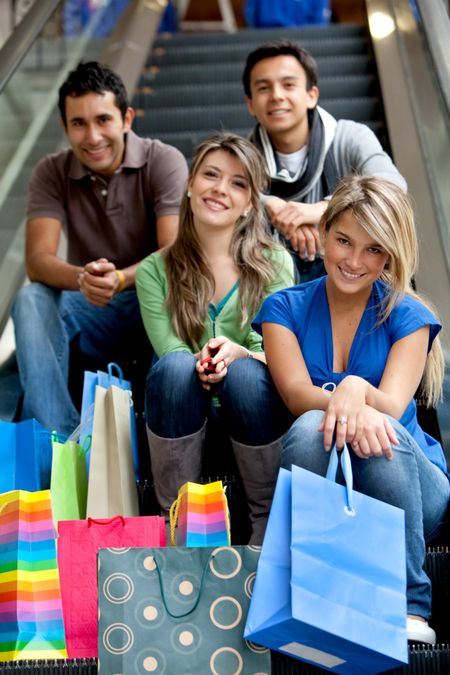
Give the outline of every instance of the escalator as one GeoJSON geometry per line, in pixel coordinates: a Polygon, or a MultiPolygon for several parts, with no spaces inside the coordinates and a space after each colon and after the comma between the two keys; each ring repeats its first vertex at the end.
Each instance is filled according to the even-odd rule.
{"type": "MultiPolygon", "coordinates": [[[[406,176],[413,195],[419,179],[411,175],[409,149],[399,148],[398,125],[391,111],[392,94],[388,93],[389,75],[381,73],[380,44],[374,43],[368,26],[335,24],[328,27],[306,27],[299,29],[244,30],[234,34],[178,34],[154,40],[139,78],[129,75],[128,66],[111,64],[124,78],[133,94],[133,105],[137,113],[133,128],[139,135],[156,137],[179,148],[189,161],[198,142],[215,129],[228,129],[247,136],[254,124],[245,107],[240,79],[246,54],[264,40],[285,37],[302,42],[316,58],[319,69],[320,105],[337,118],[349,118],[366,124],[375,132],[386,151],[393,154],[401,172],[406,176]]],[[[63,74],[81,58],[103,58],[105,54],[118,54],[102,40],[92,39],[94,28],[75,42],[64,46],[45,36],[39,38],[10,83],[10,91],[4,90],[0,98],[9,132],[0,134],[0,145],[5,171],[0,177],[0,332],[4,328],[12,299],[24,278],[22,257],[25,192],[30,172],[39,157],[58,148],[63,140],[55,110],[56,90],[63,74]],[[35,111],[49,108],[37,127],[33,144],[29,126],[33,124],[35,111]],[[17,88],[30,96],[17,108],[17,88]],[[12,141],[12,128],[18,136],[12,141]]],[[[450,563],[443,551],[430,551],[427,556],[427,567],[433,579],[434,608],[433,621],[441,644],[450,641],[450,626],[447,614],[450,563]]],[[[450,651],[446,646],[432,649],[412,648],[409,668],[395,670],[395,674],[428,672],[439,674],[450,673],[450,651]],[[425,663],[432,664],[432,670],[424,671],[425,663]]],[[[83,673],[90,675],[97,672],[96,662],[85,660],[65,664],[26,665],[22,669],[0,664],[0,675],[13,672],[40,673],[83,673]]],[[[422,266],[417,282],[437,304],[445,320],[447,312],[442,296],[449,291],[449,275],[443,262],[438,281],[429,281],[422,266]],[[435,299],[433,284],[440,285],[435,299]]],[[[273,672],[288,675],[326,672],[274,653],[273,672]]],[[[0,418],[2,418],[2,403],[10,409],[8,394],[18,379],[13,363],[10,358],[0,369],[0,418]]],[[[446,453],[450,458],[450,421],[447,408],[442,406],[439,419],[446,453]]],[[[430,239],[428,219],[420,214],[421,239],[430,239]]],[[[439,251],[446,251],[445,232],[439,231],[439,251]]],[[[380,11],[381,1],[368,2],[370,12],[380,11]]],[[[441,222],[449,215],[445,204],[441,204],[441,222]]],[[[440,163],[443,179],[448,168],[441,156],[440,163]]],[[[435,274],[437,266],[425,257],[425,263],[435,274]]],[[[444,344],[448,353],[450,341],[446,334],[444,344]]],[[[446,379],[446,400],[450,397],[449,385],[446,379]]],[[[423,162],[424,166],[431,166],[428,156],[423,162]]],[[[139,9],[141,2],[129,3],[139,9]]],[[[407,146],[412,138],[402,141],[407,146]]]]}
{"type": "Polygon", "coordinates": [[[243,30],[238,33],[218,36],[204,35],[176,35],[167,39],[160,38],[155,41],[133,102],[137,111],[136,130],[142,135],[155,136],[178,147],[189,159],[198,141],[213,130],[223,128],[247,135],[254,125],[254,120],[249,114],[244,103],[241,76],[247,54],[265,39],[285,38],[301,42],[315,57],[319,68],[320,104],[336,118],[347,118],[366,123],[378,134],[383,144],[387,147],[387,138],[383,108],[377,82],[376,65],[371,53],[368,32],[364,26],[332,24],[326,27],[307,27],[296,29],[243,30]]]}

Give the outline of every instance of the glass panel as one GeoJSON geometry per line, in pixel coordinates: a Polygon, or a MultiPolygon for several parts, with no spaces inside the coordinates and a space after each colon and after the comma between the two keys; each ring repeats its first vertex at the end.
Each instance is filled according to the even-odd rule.
{"type": "Polygon", "coordinates": [[[80,60],[99,59],[106,38],[117,23],[129,0],[65,0],[52,15],[38,38],[0,96],[0,266],[15,237],[20,236],[18,230],[25,216],[25,195],[30,174],[37,161],[46,154],[57,150],[63,142],[63,135],[57,109],[57,90],[64,80],[68,71],[74,68],[80,60]]]}
{"type": "MultiPolygon", "coordinates": [[[[447,270],[450,279],[450,152],[450,118],[448,108],[440,86],[430,46],[430,40],[434,40],[435,36],[427,33],[420,19],[420,14],[416,11],[415,16],[426,53],[429,82],[428,86],[429,90],[424,92],[424,83],[422,78],[411,78],[411,93],[413,102],[420,121],[420,129],[431,189],[435,203],[440,230],[441,239],[446,258],[447,270]],[[430,114],[429,96],[434,96],[436,103],[430,114]]],[[[440,66],[447,69],[442,75],[448,83],[450,76],[450,70],[447,61],[440,66]]],[[[450,36],[450,28],[448,23],[442,29],[446,45],[450,36]]]]}

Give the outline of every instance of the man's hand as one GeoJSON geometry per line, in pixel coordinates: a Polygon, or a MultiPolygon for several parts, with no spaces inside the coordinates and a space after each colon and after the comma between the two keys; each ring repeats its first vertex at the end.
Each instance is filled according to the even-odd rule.
{"type": "Polygon", "coordinates": [[[301,258],[307,258],[311,261],[315,260],[317,253],[322,254],[319,232],[315,226],[308,225],[298,226],[291,237],[285,237],[288,239],[293,250],[297,251],[301,258]]]}
{"type": "Polygon", "coordinates": [[[265,204],[272,223],[291,244],[292,248],[297,251],[303,257],[307,256],[310,260],[314,260],[317,253],[321,253],[320,237],[316,226],[319,222],[327,206],[327,202],[323,201],[311,204],[295,202],[291,201],[287,202],[277,197],[270,197],[265,204]]]}
{"type": "Polygon", "coordinates": [[[80,290],[89,302],[94,305],[101,307],[105,306],[110,302],[120,286],[120,281],[116,271],[115,265],[104,258],[101,258],[85,265],[84,269],[79,275],[79,286],[80,290]]]}

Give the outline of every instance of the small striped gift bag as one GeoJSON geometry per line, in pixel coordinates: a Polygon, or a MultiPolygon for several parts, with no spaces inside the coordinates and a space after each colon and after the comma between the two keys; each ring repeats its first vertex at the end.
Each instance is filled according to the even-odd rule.
{"type": "Polygon", "coordinates": [[[175,545],[175,528],[178,524],[176,540],[177,546],[230,546],[230,532],[228,506],[222,481],[216,481],[211,483],[203,484],[188,482],[180,487],[177,499],[172,506],[170,514],[171,536],[171,544],[175,545]]]}
{"type": "Polygon", "coordinates": [[[65,641],[59,575],[56,555],[55,532],[52,517],[50,491],[29,492],[20,490],[0,494],[0,661],[13,661],[25,659],[61,659],[67,656],[65,641]]]}

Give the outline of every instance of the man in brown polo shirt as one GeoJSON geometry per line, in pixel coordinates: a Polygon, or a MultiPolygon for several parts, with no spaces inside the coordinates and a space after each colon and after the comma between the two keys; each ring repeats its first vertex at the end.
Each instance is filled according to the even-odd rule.
{"type": "Polygon", "coordinates": [[[70,148],[43,158],[35,168],[29,187],[26,241],[26,269],[31,282],[19,292],[13,308],[18,366],[24,394],[22,418],[36,417],[46,428],[69,434],[79,422],[79,414],[71,399],[67,385],[70,341],[78,335],[81,353],[105,361],[122,359],[126,352],[134,354],[143,332],[134,285],[135,271],[140,261],[156,249],[170,244],[176,236],[180,201],[186,187],[187,164],[179,151],[156,140],[140,138],[130,130],[135,111],[129,107],[123,81],[113,72],[95,61],[77,66],[59,90],[59,108],[70,148]],[[67,261],[57,254],[62,231],[66,233],[68,246],[67,261]]]}

